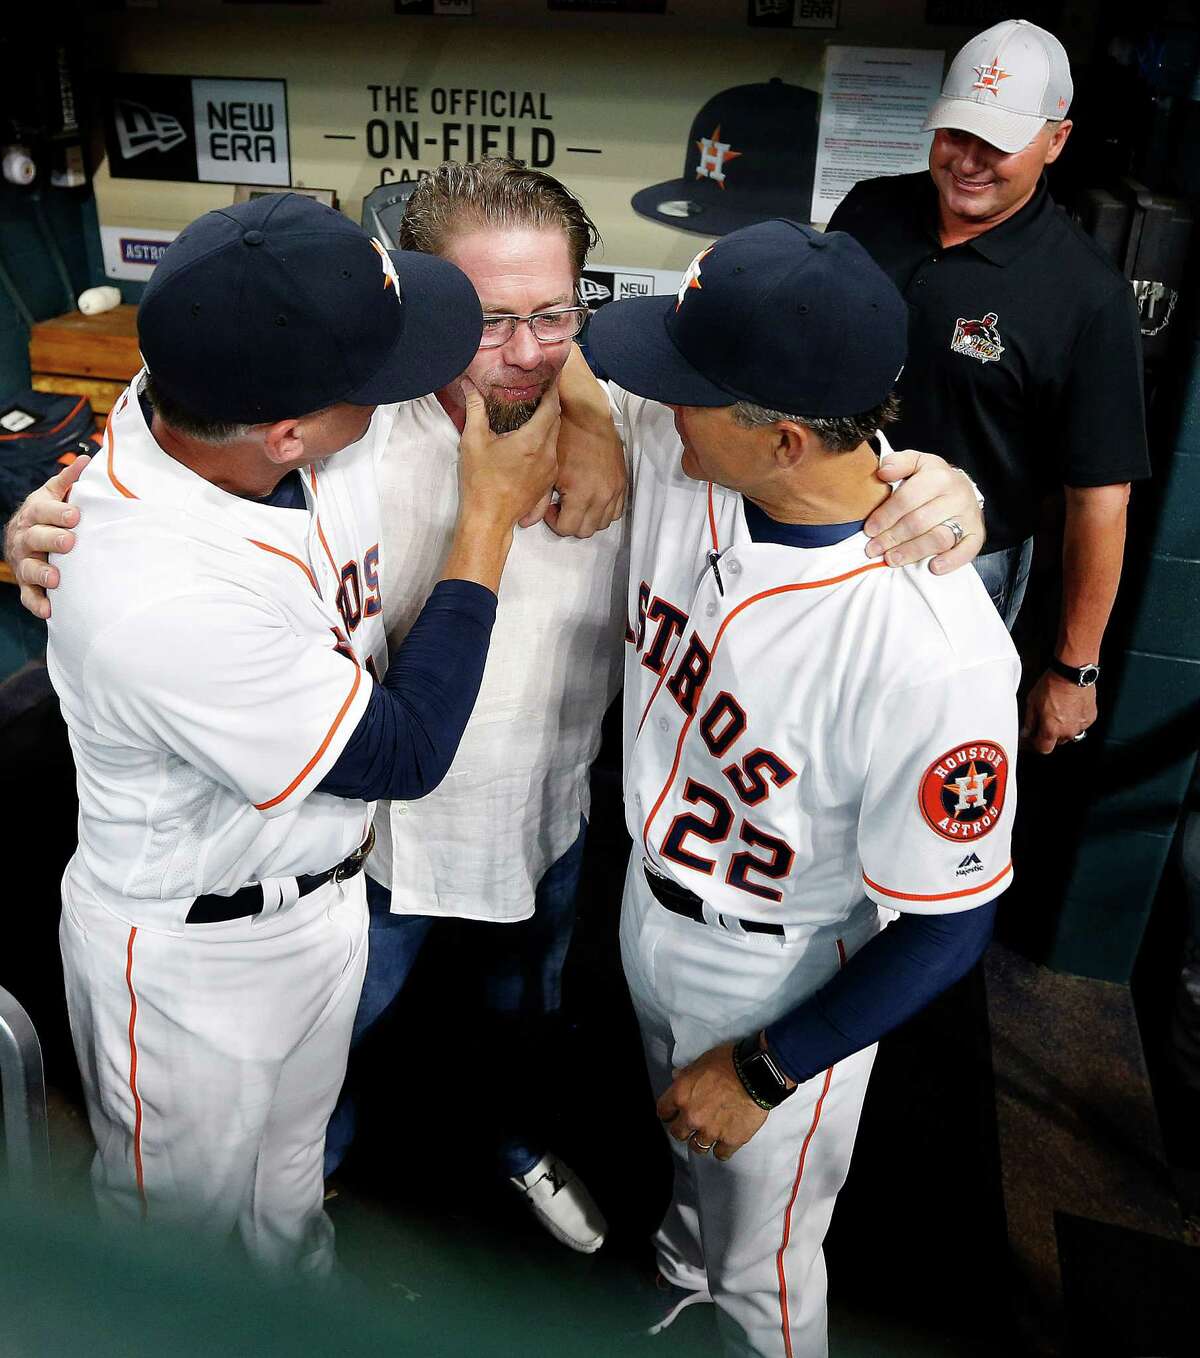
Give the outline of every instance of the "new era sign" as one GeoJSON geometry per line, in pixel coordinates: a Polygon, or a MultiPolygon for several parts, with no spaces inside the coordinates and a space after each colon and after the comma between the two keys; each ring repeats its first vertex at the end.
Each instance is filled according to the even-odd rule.
{"type": "Polygon", "coordinates": [[[285,81],[280,80],[118,75],[113,82],[105,106],[105,131],[110,173],[113,177],[276,186],[287,186],[291,180],[285,81]]]}

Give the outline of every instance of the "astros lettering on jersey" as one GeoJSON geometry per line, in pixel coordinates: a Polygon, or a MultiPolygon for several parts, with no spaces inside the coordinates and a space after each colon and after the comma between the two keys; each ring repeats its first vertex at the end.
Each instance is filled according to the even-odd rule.
{"type": "Polygon", "coordinates": [[[1016,653],[973,571],[937,579],[921,566],[895,570],[865,557],[862,533],[829,547],[800,549],[750,540],[738,494],[690,480],[678,466],[679,444],[668,409],[626,394],[621,405],[626,442],[637,450],[625,694],[628,829],[655,871],[675,879],[725,915],[798,927],[836,924],[870,900],[895,910],[958,911],[999,896],[1011,880],[1010,839],[1015,800],[1009,765],[1016,748],[1016,653]],[[984,871],[960,876],[964,845],[970,845],[984,871]]]}

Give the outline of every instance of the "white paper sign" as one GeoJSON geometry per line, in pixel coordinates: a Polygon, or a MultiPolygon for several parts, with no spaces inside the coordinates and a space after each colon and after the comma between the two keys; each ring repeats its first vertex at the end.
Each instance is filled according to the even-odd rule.
{"type": "Polygon", "coordinates": [[[139,227],[128,227],[103,224],[100,229],[106,276],[111,278],[144,281],[148,280],[167,245],[177,236],[176,231],[139,227]]]}
{"type": "Polygon", "coordinates": [[[811,214],[813,223],[826,223],[847,192],[860,180],[876,176],[911,173],[926,168],[932,133],[921,132],[921,125],[941,87],[944,57],[941,51],[833,46],[826,49],[824,78],[811,214]]]}

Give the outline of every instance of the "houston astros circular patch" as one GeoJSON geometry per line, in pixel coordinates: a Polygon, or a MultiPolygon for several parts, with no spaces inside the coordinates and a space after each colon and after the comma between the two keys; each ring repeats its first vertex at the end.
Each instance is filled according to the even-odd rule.
{"type": "Polygon", "coordinates": [[[962,842],[977,840],[991,831],[998,823],[1005,799],[1009,762],[1004,750],[994,742],[976,741],[951,748],[930,765],[922,778],[919,791],[919,802],[922,814],[930,828],[947,840],[962,842]]]}

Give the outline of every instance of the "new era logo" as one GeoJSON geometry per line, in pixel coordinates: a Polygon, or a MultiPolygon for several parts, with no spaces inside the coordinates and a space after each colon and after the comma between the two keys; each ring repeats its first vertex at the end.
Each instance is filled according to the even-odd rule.
{"type": "Polygon", "coordinates": [[[612,296],[611,289],[598,281],[585,276],[580,279],[579,288],[580,297],[584,304],[593,308],[609,300],[612,296]]]}
{"type": "Polygon", "coordinates": [[[962,859],[958,865],[955,875],[964,875],[983,871],[983,865],[981,860],[976,853],[972,852],[962,859]]]}
{"type": "Polygon", "coordinates": [[[132,159],[150,150],[167,151],[187,140],[187,136],[177,119],[170,115],[154,112],[142,104],[129,100],[117,100],[114,106],[114,118],[121,154],[127,159],[132,159]]]}

